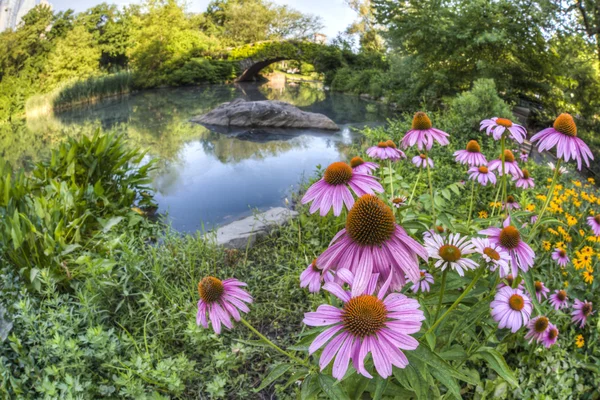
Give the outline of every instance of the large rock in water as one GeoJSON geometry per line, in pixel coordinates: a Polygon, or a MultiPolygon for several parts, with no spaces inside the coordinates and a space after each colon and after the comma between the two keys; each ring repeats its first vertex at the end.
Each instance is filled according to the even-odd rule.
{"type": "Polygon", "coordinates": [[[303,129],[310,128],[326,130],[339,130],[339,127],[330,119],[324,115],[316,113],[307,112],[303,111],[292,105],[281,101],[249,101],[239,98],[231,102],[221,104],[216,108],[206,114],[191,119],[192,122],[196,122],[205,125],[237,127],[272,128],[294,128],[303,129]]]}

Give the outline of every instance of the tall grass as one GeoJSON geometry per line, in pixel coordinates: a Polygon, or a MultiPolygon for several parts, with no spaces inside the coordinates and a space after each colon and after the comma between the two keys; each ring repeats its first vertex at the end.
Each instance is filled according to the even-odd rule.
{"type": "Polygon", "coordinates": [[[26,115],[28,118],[40,115],[52,114],[55,111],[65,109],[73,106],[79,104],[91,103],[102,98],[121,95],[132,92],[134,88],[132,74],[131,72],[120,72],[115,74],[93,77],[83,80],[71,81],[60,86],[48,93],[34,96],[28,99],[26,103],[26,115]]]}

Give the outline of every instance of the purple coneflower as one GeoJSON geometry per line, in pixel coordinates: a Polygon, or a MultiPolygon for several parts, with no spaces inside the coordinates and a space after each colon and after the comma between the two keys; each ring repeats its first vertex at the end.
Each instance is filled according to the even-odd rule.
{"type": "Polygon", "coordinates": [[[300,274],[300,287],[304,288],[308,287],[309,292],[316,293],[320,291],[322,281],[329,282],[333,280],[333,275],[330,270],[324,273],[317,265],[315,260],[300,274]]]}
{"type": "Polygon", "coordinates": [[[476,166],[471,167],[468,171],[469,175],[469,179],[476,180],[483,186],[487,186],[488,183],[491,183],[493,186],[496,182],[496,177],[494,173],[489,170],[487,166],[483,165],[478,167],[476,166]]]}
{"type": "Polygon", "coordinates": [[[464,276],[464,270],[475,269],[478,263],[470,259],[462,257],[465,255],[474,253],[475,249],[467,237],[461,237],[458,233],[449,235],[448,237],[443,237],[436,233],[425,237],[425,246],[430,257],[436,260],[435,267],[439,268],[443,271],[448,267],[455,270],[460,276],[464,276]]]}
{"type": "Polygon", "coordinates": [[[512,179],[516,181],[515,186],[524,189],[533,188],[535,185],[533,178],[530,175],[527,169],[522,169],[521,172],[522,172],[522,176],[521,177],[515,176],[514,175],[512,179]]]}
{"type": "Polygon", "coordinates": [[[593,230],[595,236],[600,236],[600,214],[596,214],[598,215],[588,217],[587,219],[588,225],[592,228],[592,232],[593,230]]]}
{"type": "Polygon", "coordinates": [[[520,209],[520,206],[514,197],[515,196],[509,195],[508,195],[506,199],[506,201],[503,205],[503,209],[513,210],[516,209],[520,209]]]}
{"type": "Polygon", "coordinates": [[[369,162],[364,161],[361,157],[353,157],[350,162],[350,165],[354,173],[358,173],[371,175],[373,171],[380,167],[377,163],[369,162]]]}
{"type": "Polygon", "coordinates": [[[343,162],[335,162],[328,166],[322,178],[311,186],[307,191],[301,201],[302,204],[306,204],[312,201],[310,208],[310,214],[320,210],[320,215],[325,216],[333,206],[335,216],[340,216],[344,203],[349,211],[354,206],[354,198],[348,186],[352,189],[357,196],[361,196],[365,194],[374,194],[374,192],[384,192],[383,188],[376,178],[366,174],[355,173],[349,165],[343,162]]]}
{"type": "Polygon", "coordinates": [[[553,306],[555,310],[560,310],[558,309],[564,308],[568,306],[568,298],[567,294],[565,290],[555,290],[554,294],[550,295],[550,298],[549,303],[553,306]]]}
{"type": "Polygon", "coordinates": [[[426,168],[429,163],[429,168],[433,168],[434,164],[432,159],[428,157],[424,154],[420,154],[412,158],[412,163],[416,166],[420,168],[426,168]]]}
{"type": "Polygon", "coordinates": [[[520,161],[522,161],[524,163],[528,161],[529,155],[527,152],[523,150],[520,154],[519,157],[520,161]]]}
{"type": "Polygon", "coordinates": [[[581,301],[575,298],[575,302],[573,306],[573,312],[571,313],[572,317],[572,322],[579,323],[580,328],[584,327],[588,317],[590,317],[594,312],[592,308],[592,303],[587,301],[581,301]]]}
{"type": "Polygon", "coordinates": [[[544,316],[538,316],[533,318],[529,321],[527,325],[528,331],[526,335],[525,334],[525,339],[532,339],[528,342],[530,343],[534,340],[539,343],[545,335],[550,325],[548,318],[544,316]]]}
{"type": "Polygon", "coordinates": [[[552,259],[556,261],[557,261],[558,265],[562,267],[565,267],[569,262],[570,261],[566,251],[564,249],[556,248],[554,252],[552,254],[552,259]]]}
{"type": "Polygon", "coordinates": [[[348,269],[354,273],[356,278],[352,290],[355,295],[364,290],[372,273],[380,273],[382,279],[386,279],[393,270],[392,290],[400,289],[405,283],[405,274],[413,283],[420,279],[418,256],[427,261],[427,252],[423,246],[409,236],[403,228],[396,224],[394,214],[391,208],[375,196],[365,195],[358,199],[348,214],[345,228],[336,234],[329,246],[317,259],[318,265],[325,270],[348,269]]]}
{"type": "Polygon", "coordinates": [[[535,293],[537,299],[541,304],[542,300],[542,297],[547,298],[550,290],[546,287],[545,286],[543,282],[539,281],[535,281],[534,283],[535,293]]]}
{"type": "Polygon", "coordinates": [[[517,228],[510,224],[510,216],[504,220],[502,229],[494,227],[487,228],[479,232],[480,234],[487,235],[492,243],[498,244],[511,256],[511,264],[512,274],[516,277],[519,269],[526,273],[529,268],[533,266],[533,261],[535,257],[535,253],[528,244],[522,241],[520,233],[517,228]]]}
{"type": "Polygon", "coordinates": [[[198,309],[196,321],[198,325],[208,329],[207,313],[216,334],[221,334],[221,323],[231,330],[233,326],[230,319],[231,318],[239,322],[241,318],[240,311],[246,313],[250,311],[245,303],[252,303],[252,297],[245,291],[241,288],[247,284],[232,278],[223,281],[211,276],[202,279],[198,284],[198,290],[200,298],[198,305],[198,309]]]}
{"type": "Polygon", "coordinates": [[[545,334],[541,338],[541,343],[547,348],[549,348],[556,343],[559,333],[558,329],[557,328],[554,324],[550,323],[548,329],[547,329],[545,334]]]}
{"type": "MultiPolygon", "coordinates": [[[[390,377],[393,366],[404,368],[410,363],[401,350],[415,350],[420,343],[409,335],[419,331],[425,318],[417,300],[411,299],[400,293],[392,293],[386,296],[392,278],[391,274],[378,292],[377,296],[373,295],[378,279],[375,273],[363,291],[353,294],[343,289],[338,283],[328,282],[323,287],[343,302],[342,309],[326,304],[319,305],[316,312],[306,313],[303,323],[310,326],[328,326],[326,330],[317,336],[309,347],[309,355],[325,345],[319,363],[321,371],[335,358],[332,375],[339,380],[343,379],[351,359],[356,372],[366,377],[373,378],[364,365],[365,357],[371,352],[376,372],[383,378],[390,377]]],[[[346,281],[355,279],[349,271],[340,270],[341,275],[347,276],[346,281]]]]}
{"type": "Polygon", "coordinates": [[[413,118],[411,130],[408,131],[402,140],[402,145],[405,149],[416,145],[421,152],[424,148],[428,151],[432,148],[434,140],[438,142],[442,146],[449,145],[448,134],[436,128],[432,128],[432,122],[425,112],[416,112],[413,118]]]}
{"type": "Polygon", "coordinates": [[[487,134],[492,134],[495,140],[500,140],[505,132],[508,131],[510,136],[519,143],[523,143],[527,133],[525,128],[521,125],[515,124],[509,119],[493,117],[493,118],[481,121],[480,126],[480,131],[485,129],[487,134]]]}
{"type": "Polygon", "coordinates": [[[502,287],[496,294],[494,300],[490,303],[492,316],[494,320],[498,322],[499,328],[509,328],[513,333],[519,330],[522,326],[528,322],[533,308],[531,301],[524,291],[518,288],[514,289],[509,287],[502,287]]]}
{"type": "MultiPolygon", "coordinates": [[[[504,151],[505,164],[504,169],[506,174],[516,177],[522,177],[522,172],[520,168],[515,160],[513,153],[509,150],[504,151]]],[[[488,167],[490,171],[498,170],[498,176],[502,176],[502,154],[500,157],[489,162],[488,167]]]]}
{"type": "Polygon", "coordinates": [[[425,292],[429,292],[430,290],[430,285],[434,283],[434,280],[432,275],[425,270],[420,270],[420,279],[416,282],[415,282],[411,288],[411,290],[415,293],[419,292],[420,291],[425,292]]]}
{"type": "Polygon", "coordinates": [[[500,277],[504,277],[508,275],[510,271],[509,265],[510,257],[508,253],[498,244],[490,242],[490,240],[486,238],[473,238],[471,241],[475,248],[475,251],[480,254],[485,261],[491,271],[494,272],[498,268],[500,277]]]}
{"type": "Polygon", "coordinates": [[[366,154],[375,159],[396,161],[406,157],[405,153],[398,149],[393,141],[389,140],[384,142],[379,142],[377,146],[374,146],[367,149],[366,154]]]}
{"type": "Polygon", "coordinates": [[[481,152],[480,146],[476,140],[472,140],[468,142],[465,150],[459,150],[454,153],[455,159],[458,162],[462,164],[468,164],[471,166],[477,166],[484,165],[488,162],[485,157],[481,152]]]}
{"type": "Polygon", "coordinates": [[[591,151],[584,141],[577,137],[577,128],[572,116],[566,112],[558,116],[554,122],[553,127],[542,130],[531,138],[532,143],[538,142],[538,151],[551,150],[555,145],[557,149],[557,157],[564,159],[567,163],[571,158],[577,161],[578,169],[581,170],[583,160],[589,168],[589,159],[594,159],[593,155],[591,151]]]}

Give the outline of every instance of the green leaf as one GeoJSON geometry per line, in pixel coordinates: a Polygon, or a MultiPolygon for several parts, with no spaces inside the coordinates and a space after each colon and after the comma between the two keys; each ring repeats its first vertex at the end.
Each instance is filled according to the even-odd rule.
{"type": "Polygon", "coordinates": [[[301,392],[301,400],[307,400],[315,398],[318,393],[319,393],[320,389],[319,381],[316,376],[310,375],[307,376],[302,385],[301,392]]]}
{"type": "Polygon", "coordinates": [[[388,382],[389,378],[387,379],[379,378],[376,384],[376,388],[375,392],[373,396],[373,400],[381,400],[382,397],[387,387],[388,382]]]}
{"type": "Polygon", "coordinates": [[[462,373],[453,367],[445,361],[439,356],[431,351],[427,346],[419,345],[415,350],[410,353],[437,370],[445,372],[451,376],[462,381],[475,385],[478,384],[472,378],[462,373]]]}
{"type": "Polygon", "coordinates": [[[94,193],[99,197],[103,196],[105,192],[103,186],[102,188],[101,180],[98,180],[94,186],[94,193]]]}
{"type": "Polygon", "coordinates": [[[418,370],[414,364],[410,363],[403,369],[397,368],[393,368],[393,374],[394,376],[402,386],[413,391],[418,399],[425,399],[427,396],[429,386],[426,379],[422,375],[418,370]]]}
{"type": "Polygon", "coordinates": [[[460,387],[457,383],[455,379],[446,372],[433,367],[431,367],[429,371],[430,371],[431,375],[435,378],[448,389],[448,392],[456,398],[460,400],[462,397],[460,393],[460,387]]]}
{"type": "Polygon", "coordinates": [[[288,371],[294,365],[288,364],[280,364],[275,366],[268,375],[262,382],[260,386],[253,391],[259,392],[271,384],[278,379],[288,371]]]}
{"type": "Polygon", "coordinates": [[[329,398],[333,400],[350,400],[349,396],[345,392],[341,386],[340,386],[338,381],[333,378],[326,375],[320,374],[318,377],[319,383],[322,389],[329,398]]]}
{"type": "Polygon", "coordinates": [[[118,217],[113,217],[108,220],[106,220],[100,219],[99,221],[103,227],[103,232],[106,233],[110,231],[113,227],[123,220],[123,217],[117,216],[118,217]]]}
{"type": "Polygon", "coordinates": [[[475,357],[484,359],[488,363],[489,367],[495,371],[507,382],[514,387],[518,387],[518,382],[509,366],[507,364],[504,358],[497,350],[487,347],[481,347],[474,355],[475,357]]]}

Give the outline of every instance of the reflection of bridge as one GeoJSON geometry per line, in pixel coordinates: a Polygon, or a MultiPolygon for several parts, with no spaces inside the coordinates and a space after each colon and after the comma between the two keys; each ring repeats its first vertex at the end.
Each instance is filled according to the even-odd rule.
{"type": "Polygon", "coordinates": [[[332,51],[328,46],[311,42],[301,41],[283,41],[281,42],[271,41],[269,42],[261,42],[247,45],[230,50],[228,57],[231,60],[238,60],[242,72],[236,81],[251,81],[256,79],[258,73],[264,68],[276,62],[287,60],[294,60],[306,62],[314,65],[318,71],[320,62],[328,53],[332,51]]]}

